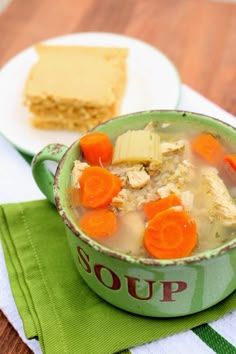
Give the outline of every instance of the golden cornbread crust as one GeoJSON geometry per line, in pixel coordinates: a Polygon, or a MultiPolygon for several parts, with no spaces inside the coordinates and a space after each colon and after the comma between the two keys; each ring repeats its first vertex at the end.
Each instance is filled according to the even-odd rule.
{"type": "Polygon", "coordinates": [[[38,45],[35,48],[39,56],[38,60],[31,69],[24,88],[24,103],[32,114],[31,119],[32,125],[38,128],[45,129],[58,129],[86,131],[98,124],[118,115],[120,107],[125,91],[127,79],[126,59],[128,55],[128,49],[124,48],[95,47],[73,46],[54,46],[38,45]]]}

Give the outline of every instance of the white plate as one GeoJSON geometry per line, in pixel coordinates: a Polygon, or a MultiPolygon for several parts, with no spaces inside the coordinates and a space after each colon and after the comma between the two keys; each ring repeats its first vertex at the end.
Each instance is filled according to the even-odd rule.
{"type": "MultiPolygon", "coordinates": [[[[179,76],[174,66],[167,57],[155,48],[139,40],[120,35],[108,33],[98,33],[88,32],[84,33],[73,34],[55,38],[45,41],[46,44],[102,46],[108,46],[125,47],[129,48],[129,54],[127,62],[128,68],[128,78],[126,94],[123,101],[120,114],[124,114],[146,110],[155,109],[175,109],[178,104],[180,96],[180,81],[179,76]]],[[[22,105],[23,97],[23,88],[28,74],[32,65],[37,59],[37,54],[32,46],[19,54],[12,59],[4,66],[0,72],[0,132],[11,142],[18,148],[24,152],[33,155],[39,151],[46,145],[50,143],[61,143],[69,146],[74,141],[79,137],[79,133],[64,131],[43,130],[34,128],[29,124],[29,113],[26,107],[22,105]]]]}

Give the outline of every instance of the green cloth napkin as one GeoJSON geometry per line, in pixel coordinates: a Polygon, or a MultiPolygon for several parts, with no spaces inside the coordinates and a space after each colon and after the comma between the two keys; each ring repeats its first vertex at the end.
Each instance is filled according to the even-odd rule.
{"type": "Polygon", "coordinates": [[[0,232],[13,295],[24,324],[25,333],[28,338],[38,337],[43,351],[48,354],[60,353],[75,354],[100,354],[113,353],[124,349],[193,328],[207,322],[218,319],[236,307],[236,296],[235,292],[225,300],[213,307],[200,313],[179,318],[164,319],[156,318],[148,318],[127,313],[112,306],[102,300],[87,287],[75,268],[66,239],[63,222],[56,210],[47,200],[2,205],[0,209],[0,232]]]}

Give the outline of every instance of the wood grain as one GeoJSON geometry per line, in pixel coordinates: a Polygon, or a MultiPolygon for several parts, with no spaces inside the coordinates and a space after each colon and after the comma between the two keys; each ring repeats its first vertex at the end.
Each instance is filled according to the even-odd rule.
{"type": "MultiPolygon", "coordinates": [[[[45,0],[13,0],[0,16],[0,66],[4,65],[9,59],[27,47],[35,43],[48,38],[76,32],[95,31],[118,33],[138,38],[145,41],[158,48],[170,58],[180,73],[181,80],[232,114],[236,114],[235,94],[236,86],[236,5],[232,3],[206,0],[71,0],[59,0],[55,1],[45,0]]],[[[30,353],[29,349],[21,340],[2,313],[0,311],[0,353],[6,354],[15,353],[30,353]]]]}

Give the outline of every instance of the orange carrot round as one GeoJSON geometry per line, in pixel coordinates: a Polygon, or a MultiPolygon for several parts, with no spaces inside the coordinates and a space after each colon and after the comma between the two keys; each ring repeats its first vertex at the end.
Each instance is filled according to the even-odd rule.
{"type": "Polygon", "coordinates": [[[80,140],[80,146],[84,157],[87,162],[93,165],[106,165],[110,164],[111,160],[112,160],[113,148],[112,144],[107,134],[100,132],[92,132],[83,136],[80,140]]]}
{"type": "Polygon", "coordinates": [[[181,201],[178,196],[174,195],[176,194],[172,194],[168,196],[158,200],[149,202],[143,205],[143,210],[148,220],[150,220],[159,212],[169,208],[175,206],[181,205],[181,201]]]}
{"type": "Polygon", "coordinates": [[[82,216],[79,222],[79,225],[82,230],[88,235],[92,237],[99,238],[103,238],[111,235],[115,233],[117,229],[117,218],[115,214],[110,210],[106,209],[100,209],[96,210],[93,210],[89,211],[82,216]]]}
{"type": "Polygon", "coordinates": [[[230,164],[230,165],[233,169],[234,170],[236,171],[236,155],[234,154],[232,155],[225,155],[224,157],[224,161],[230,164]]]}
{"type": "Polygon", "coordinates": [[[121,182],[120,178],[114,175],[104,168],[97,166],[92,166],[87,168],[83,171],[79,181],[80,186],[80,190],[81,204],[86,207],[91,208],[97,208],[107,206],[111,203],[113,197],[117,195],[121,189],[121,182]]]}
{"type": "Polygon", "coordinates": [[[197,243],[197,235],[196,224],[185,211],[178,211],[170,208],[156,214],[149,222],[144,235],[144,245],[148,253],[155,258],[166,259],[172,259],[186,257],[190,255],[197,243]]]}
{"type": "Polygon", "coordinates": [[[222,159],[223,158],[224,150],[222,146],[218,140],[210,134],[204,133],[197,136],[192,140],[191,145],[192,151],[209,163],[213,165],[217,165],[222,159]]]}

